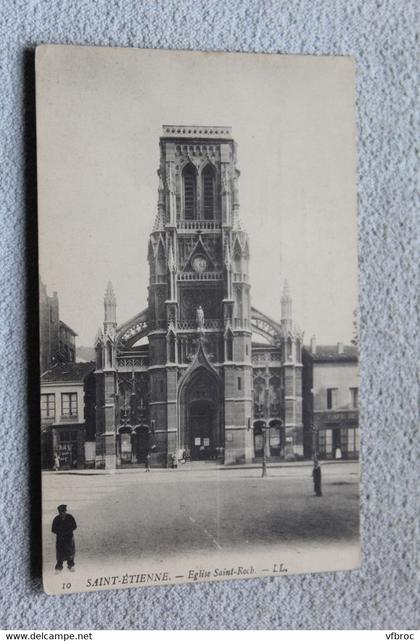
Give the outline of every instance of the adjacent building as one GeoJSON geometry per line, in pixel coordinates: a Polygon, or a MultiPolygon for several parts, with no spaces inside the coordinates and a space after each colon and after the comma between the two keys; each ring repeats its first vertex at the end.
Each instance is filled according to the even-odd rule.
{"type": "Polygon", "coordinates": [[[59,301],[57,292],[55,290],[52,296],[48,295],[46,286],[40,280],[39,309],[40,333],[40,368],[41,374],[51,367],[56,363],[71,362],[75,362],[76,349],[75,344],[76,332],[60,319],[59,312],[59,301]]]}
{"type": "Polygon", "coordinates": [[[41,394],[40,398],[41,412],[41,431],[42,463],[44,468],[51,469],[54,464],[54,459],[57,454],[60,461],[60,469],[83,468],[87,466],[94,466],[96,453],[95,448],[95,363],[78,363],[70,362],[55,364],[41,375],[41,394]]]}
{"type": "Polygon", "coordinates": [[[359,456],[358,402],[359,376],[357,346],[339,343],[335,345],[317,345],[315,337],[312,337],[309,347],[303,350],[303,408],[305,439],[305,455],[309,457],[316,455],[321,459],[332,459],[336,458],[353,459],[359,456]]]}

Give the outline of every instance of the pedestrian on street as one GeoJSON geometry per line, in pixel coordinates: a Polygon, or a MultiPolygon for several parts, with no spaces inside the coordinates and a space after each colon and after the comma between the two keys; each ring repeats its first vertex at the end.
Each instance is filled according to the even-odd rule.
{"type": "Polygon", "coordinates": [[[58,472],[60,468],[60,458],[57,452],[55,452],[54,457],[54,465],[53,467],[54,471],[58,472]]]}
{"type": "Polygon", "coordinates": [[[322,496],[321,485],[321,469],[319,463],[317,459],[314,460],[314,465],[312,473],[314,485],[314,492],[316,496],[322,496]]]}
{"type": "Polygon", "coordinates": [[[148,452],[145,458],[145,466],[146,472],[150,472],[151,468],[150,466],[150,462],[151,456],[148,452]]]}
{"type": "Polygon", "coordinates": [[[67,561],[68,570],[75,572],[74,564],[75,552],[75,545],[73,532],[77,527],[76,522],[73,516],[67,512],[67,506],[63,504],[57,507],[58,515],[53,519],[51,531],[56,535],[56,558],[55,573],[57,574],[63,570],[63,562],[67,561]]]}

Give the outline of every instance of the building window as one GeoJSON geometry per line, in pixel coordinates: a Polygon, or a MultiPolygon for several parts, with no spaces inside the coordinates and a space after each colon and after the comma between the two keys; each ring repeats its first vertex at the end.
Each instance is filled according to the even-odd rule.
{"type": "Polygon", "coordinates": [[[163,380],[160,380],[160,392],[163,393],[164,389],[164,387],[163,380]]]}
{"type": "Polygon", "coordinates": [[[350,389],[350,396],[351,408],[357,409],[358,407],[358,387],[353,387],[348,389],[350,389]]]}
{"type": "Polygon", "coordinates": [[[249,355],[249,351],[248,344],[246,344],[246,355],[248,356],[249,355]]]}
{"type": "Polygon", "coordinates": [[[351,449],[349,448],[353,449],[352,444],[349,437],[351,436],[348,429],[343,427],[340,431],[340,439],[338,447],[342,450],[342,454],[346,453],[351,449]]]}
{"type": "Polygon", "coordinates": [[[238,390],[241,390],[241,379],[239,376],[237,382],[238,386],[238,390]]]}
{"type": "Polygon", "coordinates": [[[56,412],[55,403],[55,394],[41,394],[41,418],[55,418],[55,410],[56,412]]]}
{"type": "Polygon", "coordinates": [[[337,405],[337,395],[338,389],[336,388],[327,388],[327,409],[334,409],[337,405]]]}
{"type": "Polygon", "coordinates": [[[183,186],[184,208],[184,219],[194,219],[196,212],[196,176],[194,168],[190,165],[188,165],[184,168],[183,175],[183,186]]]}
{"type": "Polygon", "coordinates": [[[204,170],[202,174],[202,183],[203,205],[203,209],[204,219],[209,220],[214,219],[214,203],[215,199],[214,194],[214,175],[212,167],[209,165],[207,165],[204,170]]]}
{"type": "Polygon", "coordinates": [[[77,432],[73,431],[61,431],[59,432],[60,438],[60,444],[77,442],[77,432]]]}
{"type": "Polygon", "coordinates": [[[318,437],[318,444],[319,452],[320,456],[327,456],[331,457],[332,451],[332,432],[331,428],[326,430],[320,430],[318,437]]]}
{"type": "Polygon", "coordinates": [[[352,453],[355,451],[355,429],[353,428],[348,428],[347,433],[347,452],[352,453]]]}
{"type": "Polygon", "coordinates": [[[77,393],[61,393],[61,415],[64,417],[73,417],[77,416],[78,412],[77,393]]]}

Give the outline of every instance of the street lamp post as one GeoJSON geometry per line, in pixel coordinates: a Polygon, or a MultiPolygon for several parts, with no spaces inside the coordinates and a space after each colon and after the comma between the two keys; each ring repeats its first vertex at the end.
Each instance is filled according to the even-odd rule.
{"type": "Polygon", "coordinates": [[[265,410],[265,406],[262,402],[256,405],[255,410],[255,414],[256,418],[260,419],[259,424],[263,438],[263,446],[262,469],[262,477],[267,477],[267,459],[266,455],[267,437],[267,423],[264,417],[266,415],[265,410]]]}
{"type": "Polygon", "coordinates": [[[318,425],[314,422],[313,421],[312,426],[313,444],[312,442],[313,456],[314,460],[317,460],[318,456],[318,425]]]}
{"type": "Polygon", "coordinates": [[[262,477],[266,477],[267,475],[267,462],[266,455],[267,433],[267,425],[265,421],[263,421],[261,426],[263,437],[263,448],[262,469],[262,477]]]}

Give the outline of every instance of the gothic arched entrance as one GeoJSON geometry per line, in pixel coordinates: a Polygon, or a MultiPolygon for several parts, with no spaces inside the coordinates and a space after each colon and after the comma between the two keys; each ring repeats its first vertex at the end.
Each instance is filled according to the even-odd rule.
{"type": "Polygon", "coordinates": [[[274,419],[269,422],[269,438],[270,456],[279,457],[284,458],[285,436],[285,431],[283,423],[281,420],[274,419]]]}
{"type": "Polygon", "coordinates": [[[192,460],[207,460],[213,458],[216,446],[215,424],[216,414],[214,403],[207,401],[194,401],[190,403],[188,410],[189,415],[188,420],[189,448],[192,460]]]}
{"type": "Polygon", "coordinates": [[[223,446],[221,431],[221,421],[222,411],[220,397],[219,381],[216,375],[204,367],[198,367],[191,376],[184,384],[180,394],[180,409],[179,443],[180,449],[189,449],[192,460],[207,460],[216,458],[217,448],[223,446]]]}
{"type": "Polygon", "coordinates": [[[256,458],[263,456],[264,446],[264,435],[263,431],[265,428],[265,421],[255,421],[253,426],[254,442],[254,454],[256,458]]]}
{"type": "Polygon", "coordinates": [[[136,429],[135,434],[136,456],[138,463],[144,463],[147,455],[150,450],[150,439],[149,430],[147,425],[139,425],[136,429]]]}

